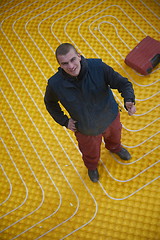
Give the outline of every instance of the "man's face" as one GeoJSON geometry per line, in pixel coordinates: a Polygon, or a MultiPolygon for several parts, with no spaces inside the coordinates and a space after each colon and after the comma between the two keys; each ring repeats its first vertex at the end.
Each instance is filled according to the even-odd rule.
{"type": "Polygon", "coordinates": [[[80,54],[77,53],[73,50],[75,49],[70,49],[70,51],[65,55],[58,55],[57,58],[61,68],[67,73],[70,75],[75,77],[79,75],[81,68],[81,63],[80,65],[81,58],[80,54]]]}

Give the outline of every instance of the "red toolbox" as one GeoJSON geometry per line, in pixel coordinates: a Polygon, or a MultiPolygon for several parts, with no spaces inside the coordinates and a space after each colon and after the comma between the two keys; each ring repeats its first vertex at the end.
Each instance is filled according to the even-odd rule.
{"type": "Polygon", "coordinates": [[[138,72],[144,75],[150,74],[152,70],[160,61],[160,42],[148,36],[142,40],[126,57],[125,59],[125,63],[132,68],[138,72]]]}

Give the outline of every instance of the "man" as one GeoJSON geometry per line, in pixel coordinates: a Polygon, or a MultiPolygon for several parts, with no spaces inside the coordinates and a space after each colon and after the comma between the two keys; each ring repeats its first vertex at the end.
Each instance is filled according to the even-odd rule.
{"type": "Polygon", "coordinates": [[[48,111],[55,121],[61,125],[66,127],[74,132],[81,152],[84,163],[88,170],[88,174],[92,182],[96,182],[99,180],[98,163],[100,156],[100,146],[102,141],[102,137],[104,138],[105,146],[108,150],[118,155],[122,160],[128,160],[132,157],[127,150],[122,147],[121,142],[121,129],[120,116],[117,104],[113,96],[111,89],[117,89],[124,99],[124,105],[127,110],[129,115],[133,115],[136,111],[135,106],[135,97],[132,85],[127,79],[123,77],[100,59],[86,59],[77,52],[74,46],[68,43],[63,43],[56,50],[56,58],[60,66],[56,74],[49,78],[44,99],[46,107],[48,111]],[[65,115],[60,106],[59,101],[64,107],[71,117],[65,115]]]}

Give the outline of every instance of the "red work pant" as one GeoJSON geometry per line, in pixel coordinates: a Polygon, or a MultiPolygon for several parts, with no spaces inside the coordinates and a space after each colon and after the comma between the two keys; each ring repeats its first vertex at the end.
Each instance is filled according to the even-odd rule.
{"type": "Polygon", "coordinates": [[[100,159],[100,149],[102,140],[102,136],[104,138],[105,146],[108,150],[115,153],[120,151],[122,147],[121,144],[121,132],[122,126],[120,122],[120,114],[118,114],[116,118],[111,124],[103,133],[96,136],[92,136],[84,135],[79,132],[75,132],[76,140],[77,138],[79,148],[82,154],[82,158],[86,167],[91,170],[95,170],[97,168],[99,159],[100,159]]]}

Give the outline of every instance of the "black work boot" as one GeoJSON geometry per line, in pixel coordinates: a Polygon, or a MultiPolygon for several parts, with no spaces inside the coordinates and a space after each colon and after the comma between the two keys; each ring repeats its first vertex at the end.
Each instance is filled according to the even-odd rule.
{"type": "Polygon", "coordinates": [[[92,182],[97,182],[99,179],[99,174],[97,169],[95,170],[89,170],[88,168],[88,174],[92,182]]]}
{"type": "Polygon", "coordinates": [[[130,160],[131,158],[131,156],[129,152],[124,148],[123,148],[118,152],[116,153],[121,159],[126,160],[130,160]]]}

